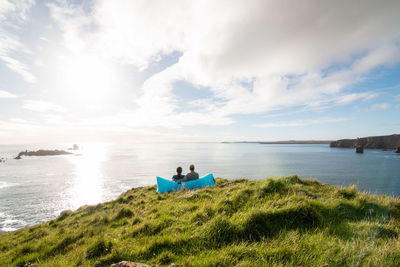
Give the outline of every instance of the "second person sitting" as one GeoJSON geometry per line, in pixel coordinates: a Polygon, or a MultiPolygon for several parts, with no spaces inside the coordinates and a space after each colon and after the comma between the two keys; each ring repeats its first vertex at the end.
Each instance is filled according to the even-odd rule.
{"type": "Polygon", "coordinates": [[[184,177],[184,181],[187,181],[199,179],[199,174],[193,170],[195,169],[194,164],[190,165],[189,170],[190,168],[190,172],[186,174],[185,179],[184,177]]]}

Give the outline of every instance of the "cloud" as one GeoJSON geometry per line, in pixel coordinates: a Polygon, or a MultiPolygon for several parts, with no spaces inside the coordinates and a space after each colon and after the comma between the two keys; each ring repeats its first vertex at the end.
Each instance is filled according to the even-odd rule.
{"type": "Polygon", "coordinates": [[[65,108],[59,105],[52,103],[44,101],[32,100],[26,100],[22,102],[24,103],[22,107],[25,109],[37,112],[45,113],[46,112],[55,112],[62,113],[66,111],[65,108]]]}
{"type": "Polygon", "coordinates": [[[371,92],[365,92],[363,93],[353,93],[341,96],[334,100],[337,104],[344,105],[349,104],[358,100],[366,101],[377,97],[379,96],[379,94],[371,92]]]}
{"type": "Polygon", "coordinates": [[[351,120],[348,118],[322,118],[322,119],[302,120],[283,122],[259,124],[255,126],[257,127],[300,127],[313,125],[331,123],[336,123],[351,120]]]}
{"type": "Polygon", "coordinates": [[[390,104],[386,103],[379,103],[377,104],[373,104],[370,109],[373,111],[384,110],[388,109],[390,106],[390,104]]]}
{"type": "Polygon", "coordinates": [[[6,91],[0,90],[0,99],[3,98],[17,98],[17,96],[6,91]]]}
{"type": "Polygon", "coordinates": [[[370,92],[352,93],[346,92],[347,88],[365,79],[370,71],[381,66],[392,66],[400,60],[399,1],[388,1],[383,5],[377,1],[304,1],[300,2],[255,0],[250,2],[238,1],[111,1],[101,0],[93,3],[89,13],[80,6],[63,2],[48,4],[53,18],[63,32],[66,45],[73,53],[83,53],[91,51],[108,60],[143,70],[153,63],[174,52],[182,54],[176,63],[147,79],[139,90],[138,97],[134,101],[136,107],[115,116],[137,126],[154,126],[177,127],[195,124],[226,125],[234,122],[232,116],[238,114],[258,114],[295,106],[318,107],[349,104],[358,101],[366,101],[378,95],[370,92]],[[178,81],[185,81],[199,88],[205,88],[212,93],[213,104],[196,101],[193,105],[204,104],[205,108],[195,111],[179,112],[179,95],[173,94],[174,84],[178,81]]]}
{"type": "Polygon", "coordinates": [[[4,0],[0,2],[0,61],[3,61],[8,68],[13,71],[22,76],[25,81],[29,83],[36,83],[36,78],[30,71],[27,65],[21,61],[17,59],[16,55],[19,53],[29,53],[29,49],[25,45],[21,43],[17,35],[13,34],[19,30],[19,25],[24,23],[27,19],[27,13],[34,4],[34,0],[20,0],[12,1],[4,0]]]}
{"type": "Polygon", "coordinates": [[[8,56],[0,56],[0,57],[6,65],[8,68],[22,76],[24,79],[26,81],[30,83],[35,83],[36,81],[36,77],[30,73],[27,66],[19,61],[15,59],[8,56]]]}

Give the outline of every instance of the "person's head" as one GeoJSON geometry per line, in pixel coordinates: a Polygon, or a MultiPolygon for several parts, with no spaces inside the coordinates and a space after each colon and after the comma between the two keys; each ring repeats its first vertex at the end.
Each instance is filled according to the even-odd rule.
{"type": "Polygon", "coordinates": [[[191,170],[189,171],[194,171],[195,168],[193,164],[191,164],[189,168],[191,170]]]}
{"type": "Polygon", "coordinates": [[[177,167],[177,171],[176,169],[177,173],[177,174],[181,174],[182,172],[182,168],[181,167],[177,167]]]}

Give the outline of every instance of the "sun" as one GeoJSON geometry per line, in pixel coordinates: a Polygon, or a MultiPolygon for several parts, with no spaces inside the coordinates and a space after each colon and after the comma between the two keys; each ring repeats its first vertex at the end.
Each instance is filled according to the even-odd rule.
{"type": "Polygon", "coordinates": [[[115,84],[114,71],[110,63],[99,57],[94,55],[81,54],[69,58],[65,58],[61,70],[63,94],[70,97],[76,104],[85,105],[89,107],[95,105],[101,106],[106,103],[108,98],[112,92],[113,84],[115,84]]]}

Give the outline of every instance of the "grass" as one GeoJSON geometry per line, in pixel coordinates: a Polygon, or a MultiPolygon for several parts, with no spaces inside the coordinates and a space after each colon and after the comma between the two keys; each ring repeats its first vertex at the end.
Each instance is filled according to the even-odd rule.
{"type": "Polygon", "coordinates": [[[321,184],[317,181],[303,180],[295,175],[259,181],[216,179],[216,187],[197,190],[157,194],[155,186],[130,189],[114,201],[91,206],[85,206],[75,211],[63,211],[58,218],[43,224],[0,235],[0,266],[27,266],[32,263],[41,266],[106,266],[124,260],[163,266],[226,266],[234,265],[243,266],[400,266],[400,200],[384,195],[375,195],[359,192],[356,187],[340,188],[321,184]]]}

